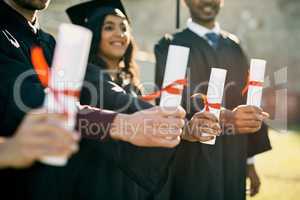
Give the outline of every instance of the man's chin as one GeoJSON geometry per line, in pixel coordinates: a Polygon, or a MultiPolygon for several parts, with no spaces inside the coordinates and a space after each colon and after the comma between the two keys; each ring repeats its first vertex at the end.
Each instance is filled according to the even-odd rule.
{"type": "Polygon", "coordinates": [[[200,22],[207,24],[208,23],[215,22],[216,17],[200,17],[202,18],[197,18],[197,21],[200,22]]]}
{"type": "Polygon", "coordinates": [[[216,15],[214,14],[212,15],[207,15],[201,16],[201,20],[205,22],[208,22],[215,21],[216,17],[216,15]]]}
{"type": "Polygon", "coordinates": [[[25,9],[33,11],[46,9],[50,1],[48,0],[39,0],[35,1],[19,0],[13,0],[17,5],[25,9]]]}

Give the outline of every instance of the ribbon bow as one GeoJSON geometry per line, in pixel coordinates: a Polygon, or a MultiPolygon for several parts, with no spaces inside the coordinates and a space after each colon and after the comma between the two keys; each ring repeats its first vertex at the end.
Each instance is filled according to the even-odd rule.
{"type": "Polygon", "coordinates": [[[221,108],[221,104],[219,103],[209,103],[208,100],[207,96],[203,94],[199,93],[192,95],[192,98],[194,98],[198,96],[201,96],[199,97],[203,100],[204,104],[205,111],[210,112],[210,108],[216,109],[220,110],[221,108]]]}
{"type": "Polygon", "coordinates": [[[250,81],[250,76],[248,71],[248,76],[246,85],[245,86],[242,91],[242,96],[246,96],[245,95],[248,91],[250,86],[264,87],[263,86],[263,82],[255,81],[251,80],[253,81],[250,81]]]}
{"type": "Polygon", "coordinates": [[[179,79],[168,85],[160,90],[150,94],[142,96],[141,99],[145,101],[149,101],[154,100],[160,97],[162,93],[162,92],[166,92],[170,94],[179,95],[182,93],[183,89],[184,88],[178,88],[175,86],[186,86],[187,84],[187,83],[186,79],[179,79]]]}
{"type": "MultiPolygon", "coordinates": [[[[76,90],[58,90],[54,88],[49,85],[50,75],[50,69],[48,64],[44,56],[42,48],[38,47],[33,47],[31,50],[31,59],[35,72],[36,72],[41,83],[44,88],[48,88],[51,93],[53,94],[54,98],[58,104],[64,107],[63,104],[60,100],[60,95],[69,96],[77,98],[79,98],[80,94],[80,91],[76,90]]],[[[68,114],[68,113],[65,109],[63,112],[64,114],[68,114]]]]}

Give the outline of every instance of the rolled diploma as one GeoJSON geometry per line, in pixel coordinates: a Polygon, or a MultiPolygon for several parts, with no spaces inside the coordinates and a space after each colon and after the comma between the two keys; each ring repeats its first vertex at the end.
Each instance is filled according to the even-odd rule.
{"type": "MultiPolygon", "coordinates": [[[[255,59],[251,59],[250,71],[249,78],[250,82],[253,81],[264,83],[264,79],[266,66],[266,62],[265,60],[255,59]]],[[[249,85],[247,97],[247,105],[251,105],[259,107],[261,106],[262,95],[263,87],[259,86],[257,86],[249,85]]]]}
{"type": "MultiPolygon", "coordinates": [[[[212,68],[211,71],[210,79],[209,81],[207,93],[207,101],[210,103],[216,103],[221,104],[222,102],[224,90],[224,87],[226,78],[227,70],[216,68],[212,68]]],[[[214,114],[219,120],[220,114],[220,109],[216,109],[209,107],[211,113],[214,114]]],[[[216,137],[213,137],[215,138],[211,140],[206,142],[200,142],[202,143],[212,145],[214,145],[216,140],[216,137]]],[[[204,136],[208,136],[208,134],[203,133],[202,135],[204,136]]]]}
{"type": "MultiPolygon", "coordinates": [[[[88,59],[92,36],[92,34],[89,30],[82,27],[70,24],[62,24],[59,28],[59,32],[53,60],[49,85],[52,88],[58,90],[65,90],[80,91],[82,86],[87,65],[88,59]]],[[[59,100],[59,104],[50,90],[50,92],[46,94],[44,105],[49,112],[61,113],[67,110],[68,116],[67,124],[61,125],[69,130],[73,130],[75,125],[77,109],[76,102],[78,102],[78,97],[66,96],[62,94],[58,95],[59,100]]],[[[44,157],[40,161],[45,164],[57,166],[64,166],[67,162],[67,158],[63,157],[44,157]]]]}
{"type": "MultiPolygon", "coordinates": [[[[163,87],[164,87],[172,83],[177,80],[184,79],[186,74],[187,67],[190,49],[186,47],[173,45],[170,45],[169,49],[168,54],[165,72],[164,74],[163,87]]],[[[160,106],[165,107],[176,107],[181,105],[182,95],[178,95],[170,94],[164,91],[161,96],[160,105],[160,106]]]]}

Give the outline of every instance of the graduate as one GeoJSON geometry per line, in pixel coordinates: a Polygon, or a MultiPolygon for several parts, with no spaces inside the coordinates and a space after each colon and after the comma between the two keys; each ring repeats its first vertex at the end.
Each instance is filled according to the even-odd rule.
{"type": "MultiPolygon", "coordinates": [[[[225,131],[221,137],[217,137],[216,144],[212,146],[206,144],[183,142],[179,145],[177,154],[167,186],[157,197],[157,199],[190,199],[239,200],[245,199],[246,187],[246,164],[247,158],[270,149],[270,144],[267,133],[267,129],[262,120],[266,116],[261,109],[249,106],[238,106],[245,103],[245,98],[242,97],[241,92],[247,80],[247,72],[249,68],[248,60],[239,43],[237,37],[221,29],[220,25],[216,21],[216,17],[223,3],[223,0],[184,0],[189,9],[191,16],[184,30],[162,38],[155,47],[155,54],[157,62],[156,69],[156,83],[161,87],[164,73],[168,48],[170,44],[186,46],[190,48],[189,69],[190,80],[187,94],[201,93],[206,94],[207,86],[211,67],[219,67],[228,70],[227,80],[225,92],[225,97],[223,107],[229,110],[224,110],[221,115],[221,121],[225,131]],[[255,116],[261,116],[259,119],[255,116]],[[231,129],[227,129],[230,125],[231,129]]],[[[183,100],[183,107],[188,108],[189,102],[183,100]]]]}
{"type": "MultiPolygon", "coordinates": [[[[100,98],[96,101],[92,100],[93,93],[84,88],[81,99],[81,103],[86,104],[93,102],[97,102],[97,106],[102,108],[116,110],[127,113],[130,113],[153,106],[136,98],[141,93],[138,90],[139,79],[138,78],[138,67],[134,60],[135,47],[131,33],[129,20],[121,1],[92,1],[80,4],[67,9],[67,13],[73,23],[84,26],[92,30],[94,34],[90,56],[90,64],[88,67],[85,81],[94,85],[101,94],[95,96],[100,98]],[[107,91],[111,84],[115,88],[123,89],[123,92],[113,96],[107,91]],[[129,94],[130,96],[124,94],[129,94]]],[[[158,190],[152,192],[144,191],[144,182],[142,181],[137,185],[130,179],[113,166],[113,164],[104,161],[101,170],[102,176],[106,179],[111,181],[101,183],[99,180],[97,185],[103,185],[101,192],[103,193],[99,197],[104,197],[110,199],[140,199],[147,198],[155,194],[158,190]],[[110,186],[109,184],[115,185],[115,187],[110,186]]],[[[140,163],[139,167],[144,168],[145,163],[153,169],[147,172],[157,176],[162,169],[155,169],[158,162],[163,166],[167,166],[173,160],[171,159],[166,159],[168,154],[172,159],[173,157],[174,150],[167,151],[162,149],[138,149],[143,157],[134,161],[140,163]]],[[[199,119],[207,115],[198,115],[199,119]]],[[[130,178],[131,174],[125,172],[130,178]]],[[[163,180],[160,185],[164,184],[163,180]]]]}
{"type": "MultiPolygon", "coordinates": [[[[123,156],[122,149],[115,148],[116,140],[121,140],[139,146],[174,147],[179,143],[180,137],[175,141],[168,141],[162,140],[157,136],[161,134],[159,129],[154,127],[150,130],[157,132],[157,135],[147,134],[144,128],[143,120],[153,120],[159,124],[178,124],[167,133],[175,137],[181,135],[185,112],[180,108],[169,108],[173,112],[168,114],[160,108],[152,108],[147,112],[138,112],[131,115],[122,114],[118,114],[114,112],[108,112],[86,106],[79,111],[78,118],[78,122],[82,119],[91,124],[110,128],[107,136],[102,142],[98,136],[95,140],[82,140],[79,153],[70,159],[66,168],[58,168],[44,165],[37,163],[30,168],[22,170],[6,169],[8,170],[0,170],[1,188],[1,194],[5,196],[6,192],[10,199],[84,199],[85,194],[89,194],[88,186],[78,184],[85,175],[90,176],[95,176],[98,158],[104,156],[108,157],[120,166],[120,168],[125,168],[132,173],[136,179],[143,179],[145,187],[149,190],[154,190],[161,177],[150,177],[141,169],[137,169],[137,164],[128,159],[129,155],[123,156]],[[140,126],[141,128],[137,130],[127,129],[123,127],[126,123],[130,126],[140,126]]],[[[36,15],[38,10],[41,10],[47,7],[50,1],[5,0],[0,2],[0,72],[1,77],[0,82],[0,130],[1,136],[11,136],[18,131],[17,129],[27,113],[32,109],[37,108],[43,105],[44,97],[44,88],[39,80],[38,75],[33,69],[31,61],[31,48],[36,45],[42,47],[46,58],[49,64],[51,64],[55,42],[54,38],[49,34],[40,29],[36,15]],[[16,101],[15,97],[16,92],[22,98],[16,101]],[[26,75],[21,82],[16,81],[23,75],[26,75]],[[20,93],[13,87],[19,84],[20,93]]],[[[85,136],[90,135],[88,131],[84,134],[79,125],[78,127],[80,132],[85,136]]],[[[130,156],[138,155],[138,152],[134,151],[130,156]]]]}

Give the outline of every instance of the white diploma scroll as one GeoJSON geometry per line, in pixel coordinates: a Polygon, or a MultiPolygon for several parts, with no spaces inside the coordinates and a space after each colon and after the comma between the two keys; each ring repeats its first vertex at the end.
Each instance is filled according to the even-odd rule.
{"type": "Polygon", "coordinates": [[[249,84],[247,98],[247,105],[251,105],[259,107],[261,106],[262,95],[264,79],[266,67],[266,61],[264,60],[256,59],[252,59],[251,62],[249,78],[249,84]]]}
{"type": "MultiPolygon", "coordinates": [[[[62,125],[64,127],[69,130],[73,130],[75,125],[76,120],[78,96],[74,95],[65,94],[62,91],[80,92],[83,82],[87,65],[88,59],[92,36],[92,33],[88,29],[78,26],[70,24],[62,24],[59,28],[57,43],[55,50],[49,82],[49,86],[44,105],[49,112],[62,113],[68,113],[68,119],[67,123],[62,125]],[[53,92],[54,90],[59,92],[53,92]]],[[[41,159],[42,163],[55,166],[65,166],[67,162],[67,157],[45,157],[41,159]]]]}
{"type": "MultiPolygon", "coordinates": [[[[177,80],[185,79],[190,49],[186,47],[173,45],[170,45],[168,53],[167,61],[164,76],[163,84],[163,88],[176,81],[177,80]]],[[[176,107],[181,105],[182,95],[179,95],[171,94],[165,91],[163,91],[161,95],[160,106],[163,107],[176,107]]],[[[182,87],[184,86],[180,86],[178,87],[182,87]]]]}
{"type": "MultiPolygon", "coordinates": [[[[219,104],[221,105],[223,98],[224,88],[226,79],[227,71],[227,70],[216,68],[212,68],[211,71],[210,79],[209,81],[207,93],[207,102],[210,104],[219,104]]],[[[209,111],[213,114],[219,119],[221,110],[220,109],[216,109],[212,107],[209,107],[209,111]]],[[[213,137],[215,138],[211,140],[206,142],[200,142],[202,143],[212,145],[214,145],[216,140],[216,137],[213,137]]],[[[202,135],[204,136],[208,136],[207,134],[203,133],[202,135]]]]}

